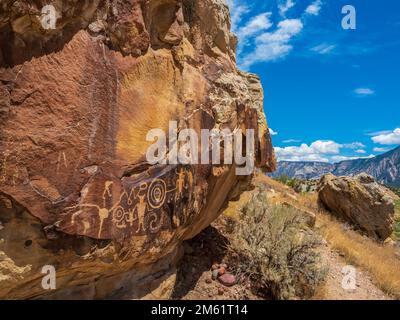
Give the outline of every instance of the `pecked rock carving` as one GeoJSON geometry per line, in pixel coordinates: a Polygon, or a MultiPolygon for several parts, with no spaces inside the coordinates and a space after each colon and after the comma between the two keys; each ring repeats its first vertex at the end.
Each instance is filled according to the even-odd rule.
{"type": "MultiPolygon", "coordinates": [[[[263,110],[263,93],[258,77],[237,70],[235,61],[236,37],[231,33],[228,7],[224,0],[138,0],[84,1],[56,0],[52,2],[57,13],[55,28],[44,29],[41,24],[41,11],[48,1],[5,1],[0,6],[0,258],[0,298],[130,298],[166,298],[174,285],[174,267],[180,256],[182,241],[195,236],[217,218],[226,203],[235,198],[248,187],[252,177],[236,175],[236,164],[149,164],[146,160],[146,152],[152,143],[145,139],[150,129],[158,128],[167,132],[170,120],[178,123],[178,132],[192,128],[199,136],[203,129],[255,130],[254,158],[256,166],[265,171],[274,170],[275,161],[268,128],[263,110]],[[53,265],[57,272],[57,289],[48,291],[41,287],[42,269],[46,265],[53,265]]],[[[227,148],[221,142],[221,160],[227,148]]]]}

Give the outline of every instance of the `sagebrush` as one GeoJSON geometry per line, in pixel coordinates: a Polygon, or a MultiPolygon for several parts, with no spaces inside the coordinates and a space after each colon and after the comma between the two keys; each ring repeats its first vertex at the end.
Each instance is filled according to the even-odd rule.
{"type": "Polygon", "coordinates": [[[232,239],[229,248],[237,266],[237,273],[251,279],[258,287],[258,291],[275,299],[289,299],[297,297],[305,298],[311,296],[318,285],[325,278],[326,270],[321,264],[318,248],[321,242],[319,237],[307,226],[303,214],[295,209],[284,206],[269,205],[267,200],[266,193],[261,189],[242,210],[240,220],[234,226],[232,239]]]}

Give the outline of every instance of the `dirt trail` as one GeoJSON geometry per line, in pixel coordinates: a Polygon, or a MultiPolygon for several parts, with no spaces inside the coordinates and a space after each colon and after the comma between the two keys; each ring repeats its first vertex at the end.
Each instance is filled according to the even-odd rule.
{"type": "Polygon", "coordinates": [[[342,287],[342,283],[345,276],[343,268],[348,267],[352,267],[341,257],[339,253],[333,250],[326,245],[322,252],[322,257],[329,269],[325,284],[323,285],[314,299],[335,300],[391,300],[391,298],[379,289],[373,282],[369,274],[365,271],[355,267],[356,276],[355,278],[356,286],[354,290],[349,289],[347,290],[342,287]]]}

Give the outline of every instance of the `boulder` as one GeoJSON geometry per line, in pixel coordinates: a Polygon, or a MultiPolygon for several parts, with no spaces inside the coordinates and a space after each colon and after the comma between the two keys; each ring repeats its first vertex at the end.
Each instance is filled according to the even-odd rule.
{"type": "MultiPolygon", "coordinates": [[[[235,198],[249,186],[252,175],[237,176],[235,164],[152,164],[147,161],[146,154],[153,142],[146,139],[150,129],[159,129],[168,133],[171,120],[177,123],[177,133],[192,128],[199,136],[202,129],[255,130],[254,154],[255,165],[268,173],[275,168],[275,160],[263,107],[263,92],[258,76],[238,71],[235,61],[236,38],[230,31],[229,10],[224,0],[160,0],[84,1],[58,0],[53,2],[56,14],[55,28],[44,28],[41,22],[42,9],[49,1],[33,1],[7,1],[0,9],[0,298],[73,298],[96,299],[114,297],[141,298],[167,297],[175,278],[175,266],[182,253],[182,242],[195,236],[216,219],[228,201],[235,198]],[[57,275],[56,290],[48,290],[42,286],[43,266],[54,266],[57,275]]],[[[224,144],[220,156],[224,159],[224,144]]]]}
{"type": "Polygon", "coordinates": [[[394,214],[394,200],[390,197],[386,188],[380,185],[370,176],[364,173],[353,177],[337,177],[331,174],[327,174],[321,178],[318,188],[320,202],[333,214],[337,217],[351,224],[357,229],[361,230],[369,236],[383,241],[389,237],[393,232],[394,214]]]}

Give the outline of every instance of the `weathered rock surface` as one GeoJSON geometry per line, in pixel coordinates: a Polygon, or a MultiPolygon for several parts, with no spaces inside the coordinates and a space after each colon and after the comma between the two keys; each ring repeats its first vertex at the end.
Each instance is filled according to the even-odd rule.
{"type": "Polygon", "coordinates": [[[119,0],[53,1],[57,16],[56,28],[44,30],[40,22],[41,9],[48,1],[4,1],[0,6],[0,298],[107,298],[111,297],[154,298],[167,296],[174,279],[174,266],[181,253],[180,242],[196,235],[216,218],[227,201],[234,198],[248,186],[251,176],[236,176],[235,165],[148,165],[145,155],[151,142],[145,141],[149,129],[158,128],[168,132],[169,121],[178,121],[178,131],[191,127],[200,135],[200,129],[256,129],[255,155],[256,165],[269,172],[274,168],[275,162],[268,129],[263,110],[263,94],[259,79],[255,76],[238,71],[235,62],[236,37],[231,33],[228,8],[223,0],[119,0]],[[43,265],[53,265],[57,272],[57,290],[46,290],[41,286],[43,265]]]}
{"type": "Polygon", "coordinates": [[[363,231],[369,236],[382,240],[386,239],[393,233],[394,202],[385,188],[375,182],[374,178],[366,174],[361,174],[355,177],[337,177],[331,174],[328,174],[321,178],[318,189],[319,193],[319,199],[323,205],[335,215],[359,229],[363,231]]]}
{"type": "Polygon", "coordinates": [[[319,181],[317,180],[297,180],[299,181],[295,181],[293,185],[293,189],[298,193],[312,193],[316,192],[318,185],[319,181]]]}

